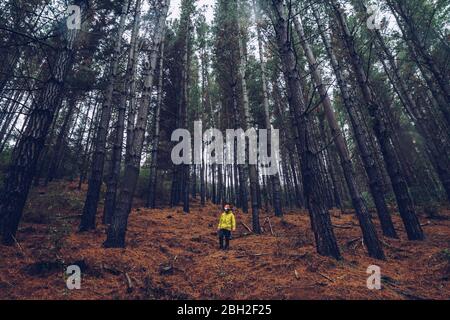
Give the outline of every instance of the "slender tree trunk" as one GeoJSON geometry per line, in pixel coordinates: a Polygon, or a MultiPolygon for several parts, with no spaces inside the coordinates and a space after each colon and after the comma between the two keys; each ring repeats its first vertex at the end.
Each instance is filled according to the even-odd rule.
{"type": "Polygon", "coordinates": [[[130,148],[132,157],[130,162],[126,163],[123,182],[121,182],[119,195],[115,211],[110,225],[107,232],[107,238],[104,244],[105,247],[125,247],[125,236],[127,228],[128,217],[132,207],[132,201],[139,175],[141,156],[147,122],[154,75],[156,67],[159,48],[165,33],[165,24],[169,6],[169,0],[163,0],[157,4],[155,9],[156,17],[156,22],[154,38],[150,46],[150,50],[149,57],[144,66],[144,85],[141,99],[138,110],[136,125],[134,129],[132,144],[130,148]]]}
{"type": "Polygon", "coordinates": [[[88,189],[81,219],[79,230],[81,232],[95,229],[96,225],[95,221],[96,219],[97,210],[103,179],[103,175],[105,159],[107,134],[112,112],[112,107],[115,87],[117,83],[119,74],[119,62],[122,40],[128,8],[128,0],[123,3],[120,16],[114,51],[112,56],[111,65],[111,72],[104,102],[101,109],[100,123],[97,128],[97,132],[95,142],[95,150],[93,155],[91,175],[89,179],[88,189]]]}
{"type": "Polygon", "coordinates": [[[335,145],[338,151],[348,188],[352,199],[352,203],[359,221],[363,236],[365,245],[366,245],[370,256],[379,259],[385,258],[381,243],[378,238],[376,231],[358,188],[353,172],[353,167],[350,158],[346,143],[343,136],[336,119],[328,92],[323,83],[321,71],[318,66],[313,52],[306,39],[301,21],[297,18],[294,18],[294,23],[302,46],[307,58],[314,81],[320,96],[324,110],[325,116],[328,122],[335,145]]]}
{"type": "Polygon", "coordinates": [[[147,202],[147,207],[154,208],[156,207],[156,179],[157,175],[158,153],[160,134],[160,113],[162,105],[163,86],[164,64],[164,40],[162,40],[161,47],[159,69],[160,67],[157,98],[157,102],[154,119],[155,118],[154,124],[155,126],[151,152],[151,161],[149,179],[149,188],[147,202]]]}
{"type": "MultiPolygon", "coordinates": [[[[436,161],[431,162],[435,169],[447,195],[448,200],[450,201],[450,142],[448,132],[448,126],[443,126],[439,120],[440,116],[430,116],[430,111],[422,113],[411,92],[404,80],[396,63],[393,54],[386,44],[380,31],[375,29],[372,33],[377,41],[378,47],[376,51],[379,59],[382,63],[385,71],[388,76],[393,87],[404,107],[406,112],[415,123],[419,132],[427,142],[426,146],[436,161]]],[[[362,11],[366,12],[367,10],[364,4],[359,3],[356,7],[362,11]]],[[[426,106],[421,108],[427,108],[426,106]]]]}
{"type": "Polygon", "coordinates": [[[80,173],[79,178],[78,190],[81,190],[81,186],[85,181],[87,169],[87,164],[89,161],[90,156],[92,147],[92,136],[95,131],[96,124],[98,123],[99,113],[99,105],[98,96],[96,96],[94,110],[90,122],[88,131],[88,135],[86,141],[84,150],[81,159],[79,169],[80,173]]]}
{"type": "MultiPolygon", "coordinates": [[[[13,152],[11,164],[8,169],[3,193],[0,200],[0,225],[2,232],[2,243],[6,245],[13,245],[15,237],[29,191],[35,174],[37,162],[45,144],[45,140],[54,116],[61,103],[61,97],[64,82],[68,72],[72,68],[73,58],[72,52],[79,30],[77,29],[64,30],[61,38],[62,46],[53,65],[51,74],[38,98],[31,108],[31,112],[28,118],[25,129],[13,152]]],[[[83,12],[87,4],[83,1],[77,1],[76,4],[80,5],[83,12]]]]}
{"type": "Polygon", "coordinates": [[[366,127],[361,121],[361,116],[358,111],[356,104],[349,91],[343,73],[332,48],[329,40],[325,34],[325,31],[317,11],[313,5],[313,12],[324,44],[337,80],[338,85],[340,89],[344,105],[349,115],[358,148],[361,155],[364,167],[369,179],[369,187],[375,204],[384,236],[397,238],[397,235],[384,198],[383,186],[383,182],[380,176],[377,167],[377,162],[371,150],[370,143],[368,142],[369,134],[366,127]]]}
{"type": "Polygon", "coordinates": [[[23,99],[23,92],[21,95],[19,92],[18,96],[17,101],[11,101],[11,108],[9,109],[10,115],[7,114],[4,122],[0,132],[0,155],[6,146],[11,135],[16,127],[18,121],[26,106],[26,104],[30,96],[30,94],[27,95],[25,99],[23,99]],[[20,104],[17,107],[16,104],[20,104]]]}
{"type": "Polygon", "coordinates": [[[398,1],[386,0],[387,3],[394,15],[411,50],[414,50],[421,59],[422,60],[417,62],[421,65],[421,61],[432,75],[447,105],[444,111],[447,116],[449,115],[450,95],[449,81],[448,77],[444,76],[439,69],[439,68],[423,42],[420,38],[414,22],[410,14],[410,10],[408,10],[406,2],[402,1],[398,1]]]}
{"type": "MultiPolygon", "coordinates": [[[[245,118],[245,125],[244,130],[248,129],[252,126],[250,117],[249,102],[248,94],[247,90],[246,63],[245,51],[244,46],[241,35],[240,18],[238,15],[237,20],[237,25],[239,32],[239,54],[240,58],[239,69],[242,93],[242,99],[245,118]]],[[[253,232],[258,234],[261,233],[261,229],[259,219],[258,192],[258,185],[259,183],[258,178],[257,169],[255,164],[249,164],[248,168],[249,172],[250,184],[250,198],[252,210],[252,226],[253,232]]]]}
{"type": "MultiPolygon", "coordinates": [[[[235,173],[235,179],[236,193],[238,196],[237,206],[242,208],[243,213],[248,213],[248,198],[247,187],[246,182],[245,169],[243,164],[237,164],[237,156],[236,152],[234,153],[235,173]]],[[[235,129],[240,126],[239,118],[238,101],[239,98],[237,93],[236,82],[231,85],[233,105],[233,109],[234,123],[235,129]]],[[[237,148],[237,141],[234,141],[234,147],[236,151],[237,148]]]]}
{"type": "MultiPolygon", "coordinates": [[[[293,155],[293,152],[285,152],[283,157],[284,161],[289,161],[289,165],[292,172],[292,180],[294,184],[295,196],[295,202],[298,208],[303,207],[304,203],[303,191],[301,189],[297,177],[293,155]]],[[[282,100],[280,90],[277,81],[278,76],[279,72],[278,71],[274,73],[273,84],[273,95],[275,107],[281,122],[283,128],[288,128],[288,124],[281,109],[282,104],[282,100]]],[[[282,138],[283,136],[285,146],[284,147],[286,150],[286,144],[290,144],[292,137],[288,134],[289,130],[282,130],[282,138]]],[[[287,171],[285,176],[289,177],[289,171],[287,171]]]]}
{"type": "Polygon", "coordinates": [[[134,81],[136,68],[134,66],[137,62],[137,39],[140,27],[141,0],[137,0],[135,6],[134,21],[130,44],[130,49],[127,64],[126,74],[124,80],[120,85],[118,112],[115,128],[115,133],[111,158],[111,163],[108,176],[104,207],[103,220],[104,225],[110,223],[116,206],[117,188],[119,182],[120,176],[122,157],[122,148],[124,137],[125,122],[127,98],[129,97],[128,90],[132,81],[134,81]]]}
{"type": "Polygon", "coordinates": [[[306,202],[309,211],[312,228],[315,236],[317,252],[322,255],[331,256],[337,259],[341,258],[340,252],[332,227],[330,215],[325,204],[322,199],[324,193],[322,177],[318,174],[320,166],[316,148],[315,142],[312,136],[314,130],[304,100],[303,92],[297,65],[296,56],[293,49],[288,16],[284,0],[272,0],[272,20],[276,34],[278,49],[287,88],[289,105],[297,117],[293,118],[297,146],[300,153],[303,183],[306,202]]]}
{"type": "MultiPolygon", "coordinates": [[[[254,12],[255,10],[256,24],[257,36],[259,52],[259,63],[261,71],[261,75],[263,96],[263,101],[265,120],[265,125],[267,130],[268,144],[268,150],[271,150],[271,125],[269,107],[269,98],[267,86],[266,70],[266,66],[264,58],[264,53],[262,39],[262,34],[260,28],[260,16],[255,0],[253,0],[254,12]]],[[[283,216],[282,207],[280,193],[280,178],[278,172],[270,176],[270,180],[271,186],[272,196],[274,212],[276,216],[283,216]]],[[[271,164],[278,166],[277,162],[275,159],[276,164],[271,164]]]]}
{"type": "Polygon", "coordinates": [[[364,101],[367,105],[373,121],[373,128],[383,154],[388,172],[391,179],[392,185],[400,213],[410,240],[424,240],[424,235],[419,220],[416,215],[413,203],[405,180],[402,174],[399,161],[390,140],[390,134],[386,125],[384,113],[382,108],[376,100],[370,87],[369,86],[367,77],[362,65],[360,56],[356,51],[354,42],[347,25],[346,19],[342,10],[335,0],[329,0],[336,15],[340,30],[349,55],[350,61],[354,70],[358,84],[360,87],[364,101]]]}

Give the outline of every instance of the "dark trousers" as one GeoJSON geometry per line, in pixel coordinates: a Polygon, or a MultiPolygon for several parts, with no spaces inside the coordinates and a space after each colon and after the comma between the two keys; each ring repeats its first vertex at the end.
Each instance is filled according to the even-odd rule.
{"type": "Polygon", "coordinates": [[[228,250],[227,249],[229,248],[229,241],[231,237],[231,231],[226,229],[220,229],[219,232],[219,241],[220,249],[228,250]]]}

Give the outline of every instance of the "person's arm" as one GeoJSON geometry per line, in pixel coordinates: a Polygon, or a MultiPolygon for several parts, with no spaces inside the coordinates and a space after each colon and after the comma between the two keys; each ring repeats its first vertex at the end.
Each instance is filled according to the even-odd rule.
{"type": "Polygon", "coordinates": [[[236,222],[234,214],[232,212],[232,230],[235,231],[236,229],[236,222]]]}

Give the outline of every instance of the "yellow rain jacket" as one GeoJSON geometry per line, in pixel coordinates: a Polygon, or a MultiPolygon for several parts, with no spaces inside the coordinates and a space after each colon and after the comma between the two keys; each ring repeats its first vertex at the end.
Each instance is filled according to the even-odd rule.
{"type": "Polygon", "coordinates": [[[230,211],[229,213],[223,212],[221,215],[218,226],[218,229],[224,229],[229,230],[231,231],[236,229],[236,223],[234,214],[230,211]]]}

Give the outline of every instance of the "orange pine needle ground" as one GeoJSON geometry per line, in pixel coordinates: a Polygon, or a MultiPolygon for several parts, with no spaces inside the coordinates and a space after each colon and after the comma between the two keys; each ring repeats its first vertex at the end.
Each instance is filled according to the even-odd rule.
{"type": "MultiPolygon", "coordinates": [[[[201,208],[197,200],[192,201],[190,214],[183,214],[180,208],[151,210],[139,207],[139,199],[130,216],[126,249],[104,249],[101,244],[105,239],[105,228],[100,223],[96,231],[82,234],[76,233],[85,190],[79,192],[73,184],[54,182],[48,189],[40,188],[33,190],[17,238],[21,248],[0,246],[0,299],[422,299],[450,299],[450,211],[439,213],[448,219],[431,220],[421,217],[427,239],[423,242],[407,241],[404,232],[400,231],[400,241],[382,237],[388,261],[378,261],[367,257],[356,219],[352,214],[333,215],[333,222],[344,259],[339,261],[319,256],[316,252],[307,212],[287,212],[282,220],[262,212],[261,222],[269,216],[274,232],[272,236],[268,223],[264,224],[265,232],[261,235],[251,235],[239,222],[251,225],[251,216],[235,211],[238,226],[228,252],[219,251],[216,230],[220,208],[211,204],[201,208]],[[82,269],[81,290],[67,290],[65,282],[64,267],[77,263],[82,269]],[[382,290],[367,290],[367,267],[373,264],[381,266],[382,290]],[[132,291],[127,287],[130,280],[132,284],[132,291]]],[[[403,230],[400,218],[394,216],[396,228],[403,230]]]]}

